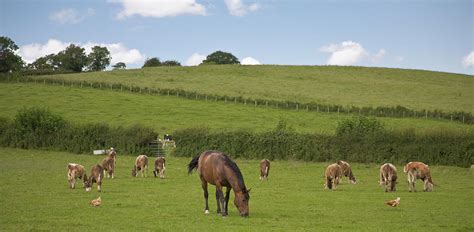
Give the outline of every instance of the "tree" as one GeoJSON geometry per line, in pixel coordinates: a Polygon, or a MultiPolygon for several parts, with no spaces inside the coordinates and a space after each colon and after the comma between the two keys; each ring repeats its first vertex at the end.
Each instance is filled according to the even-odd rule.
{"type": "Polygon", "coordinates": [[[112,66],[114,70],[117,69],[124,69],[126,68],[126,64],[123,62],[120,62],[116,63],[116,64],[112,66]]]}
{"type": "Polygon", "coordinates": [[[201,63],[204,64],[240,64],[239,60],[233,55],[230,53],[225,52],[221,51],[217,51],[207,56],[205,60],[201,63]]]}
{"type": "Polygon", "coordinates": [[[88,60],[89,64],[88,65],[88,70],[95,71],[99,71],[103,70],[109,65],[111,60],[111,56],[110,53],[106,47],[95,46],[92,48],[92,52],[88,55],[88,60]]]}
{"type": "Polygon", "coordinates": [[[178,61],[174,60],[169,60],[162,62],[161,65],[164,66],[181,66],[181,65],[178,61]]]}
{"type": "Polygon", "coordinates": [[[15,51],[19,49],[19,48],[9,37],[1,36],[0,39],[0,72],[5,72],[16,71],[21,70],[24,65],[24,63],[21,57],[15,54],[15,51]]]}
{"type": "Polygon", "coordinates": [[[86,56],[84,48],[82,48],[73,44],[71,44],[64,50],[58,53],[56,57],[57,57],[59,68],[63,70],[68,70],[76,72],[81,72],[88,62],[87,56],[86,56]]]}
{"type": "Polygon", "coordinates": [[[161,62],[160,62],[159,58],[155,57],[153,58],[149,59],[148,58],[145,62],[142,68],[146,67],[150,67],[161,66],[161,62]]]}
{"type": "Polygon", "coordinates": [[[58,61],[55,54],[50,54],[43,57],[41,57],[36,60],[32,63],[28,65],[29,69],[38,70],[46,70],[50,71],[59,69],[59,66],[58,61]]]}

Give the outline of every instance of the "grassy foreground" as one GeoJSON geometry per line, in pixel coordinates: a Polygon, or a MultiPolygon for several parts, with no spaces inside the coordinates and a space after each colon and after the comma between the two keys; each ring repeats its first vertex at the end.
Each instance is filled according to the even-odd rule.
{"type": "MultiPolygon", "coordinates": [[[[378,165],[353,164],[354,174],[360,183],[350,186],[345,179],[336,191],[323,190],[323,174],[326,164],[288,161],[273,161],[268,182],[259,182],[258,177],[258,160],[236,160],[243,173],[247,186],[252,188],[250,203],[250,217],[246,219],[239,216],[235,207],[229,203],[229,217],[223,218],[215,214],[203,215],[204,202],[198,174],[187,176],[186,165],[191,158],[167,158],[166,180],[154,179],[150,170],[148,178],[131,178],[130,173],[134,157],[118,154],[116,179],[104,181],[102,194],[95,190],[88,193],[80,188],[73,190],[68,188],[66,178],[66,166],[68,162],[82,163],[89,170],[92,165],[100,161],[102,156],[79,155],[57,152],[0,148],[0,231],[48,230],[70,230],[74,231],[95,230],[126,230],[141,231],[145,230],[214,231],[299,231],[308,230],[329,231],[333,230],[364,231],[472,231],[474,227],[474,209],[472,199],[474,192],[473,169],[437,166],[431,167],[434,181],[437,185],[434,192],[426,193],[422,192],[412,193],[407,192],[406,178],[398,164],[400,180],[397,193],[385,193],[378,185],[378,165]],[[386,200],[393,199],[401,196],[401,205],[395,209],[382,204],[386,200]],[[92,208],[88,202],[98,196],[102,196],[102,207],[92,208]]],[[[217,210],[212,186],[209,200],[211,212],[217,210]]],[[[417,182],[417,188],[421,190],[421,182],[417,182]]]]}

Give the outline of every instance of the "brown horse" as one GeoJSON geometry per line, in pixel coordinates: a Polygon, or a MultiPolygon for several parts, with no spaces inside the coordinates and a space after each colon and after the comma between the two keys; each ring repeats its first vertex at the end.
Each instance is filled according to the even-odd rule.
{"type": "Polygon", "coordinates": [[[96,182],[98,186],[98,192],[101,192],[101,187],[103,179],[104,174],[103,176],[104,171],[103,167],[101,165],[97,164],[92,167],[91,174],[89,178],[88,179],[86,174],[84,174],[84,184],[87,192],[91,191],[92,187],[94,182],[96,182]]]}
{"type": "Polygon", "coordinates": [[[85,172],[84,166],[80,165],[81,164],[69,163],[67,167],[68,173],[68,180],[70,188],[74,189],[75,187],[76,180],[77,178],[82,179],[84,180],[85,172]]]}
{"type": "Polygon", "coordinates": [[[433,183],[429,167],[425,164],[421,162],[410,162],[404,166],[404,173],[407,173],[408,180],[409,186],[409,190],[410,192],[415,191],[416,193],[415,183],[417,179],[421,179],[424,183],[424,191],[432,191],[434,183],[433,183]]]}
{"type": "Polygon", "coordinates": [[[336,189],[338,184],[339,184],[340,180],[342,177],[342,168],[336,163],[335,163],[328,166],[325,171],[325,189],[336,189]]]}
{"type": "Polygon", "coordinates": [[[104,170],[104,176],[108,178],[114,178],[115,166],[115,161],[113,157],[112,156],[108,156],[104,158],[102,162],[102,166],[104,170]]]}
{"type": "Polygon", "coordinates": [[[208,199],[208,191],[207,187],[209,183],[216,186],[217,213],[227,217],[228,211],[228,205],[230,190],[233,189],[235,197],[234,199],[234,203],[238,210],[241,216],[246,217],[249,215],[249,203],[250,195],[249,197],[250,188],[248,191],[245,185],[243,177],[240,170],[235,163],[224,153],[217,151],[206,151],[201,154],[193,158],[188,165],[188,175],[195,169],[197,169],[202,183],[202,187],[204,191],[205,205],[205,214],[209,214],[208,199]],[[222,187],[226,187],[226,194],[225,199],[222,191],[222,187]]]}
{"type": "Polygon", "coordinates": [[[132,170],[132,175],[133,177],[137,177],[138,175],[138,171],[141,171],[142,177],[146,177],[148,170],[148,157],[145,155],[139,155],[136,159],[134,166],[132,170]]]}
{"type": "Polygon", "coordinates": [[[394,192],[396,191],[397,171],[396,167],[392,164],[390,163],[384,163],[380,168],[380,179],[379,183],[385,188],[385,192],[394,192]]]}
{"type": "Polygon", "coordinates": [[[165,165],[165,161],[166,162],[164,157],[158,157],[155,161],[154,166],[154,170],[153,172],[155,177],[159,176],[162,180],[163,178],[164,180],[165,176],[164,174],[166,169],[165,165]]]}
{"type": "Polygon", "coordinates": [[[262,159],[260,163],[260,180],[268,180],[268,176],[270,167],[270,161],[267,159],[262,159]]]}
{"type": "Polygon", "coordinates": [[[353,184],[356,184],[356,180],[355,176],[354,176],[352,171],[351,166],[348,162],[340,160],[336,163],[341,167],[342,173],[344,176],[349,178],[349,182],[353,184]]]}

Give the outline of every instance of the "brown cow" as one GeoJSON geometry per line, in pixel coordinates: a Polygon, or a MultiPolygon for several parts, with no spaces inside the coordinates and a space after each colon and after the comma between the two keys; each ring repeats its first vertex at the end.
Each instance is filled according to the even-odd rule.
{"type": "Polygon", "coordinates": [[[260,180],[268,180],[268,176],[270,167],[270,161],[267,159],[262,159],[260,163],[260,180]]]}
{"type": "Polygon", "coordinates": [[[421,179],[424,183],[424,191],[432,191],[433,189],[433,183],[429,167],[425,164],[421,162],[410,162],[404,166],[404,173],[407,173],[409,186],[409,190],[410,192],[415,191],[416,193],[415,183],[417,179],[421,179]]]}
{"type": "Polygon", "coordinates": [[[92,168],[90,177],[88,179],[86,174],[84,174],[84,182],[86,189],[87,192],[91,191],[92,187],[94,182],[97,183],[98,187],[97,186],[98,192],[101,192],[101,187],[103,179],[104,174],[104,170],[102,166],[98,164],[92,167],[92,168]]]}
{"type": "Polygon", "coordinates": [[[341,168],[342,173],[344,176],[349,178],[349,182],[353,184],[356,184],[356,179],[352,172],[351,165],[345,161],[339,160],[337,163],[341,168]]]}
{"type": "Polygon", "coordinates": [[[115,164],[115,160],[113,156],[108,155],[108,156],[104,158],[102,162],[102,166],[104,170],[104,176],[107,178],[114,178],[115,164]]]}
{"type": "Polygon", "coordinates": [[[136,159],[134,166],[132,170],[132,175],[133,177],[137,177],[137,172],[140,171],[141,171],[142,175],[142,177],[146,177],[146,176],[148,169],[148,157],[145,155],[139,155],[136,159]]]}
{"type": "Polygon", "coordinates": [[[68,180],[70,188],[73,189],[75,188],[76,179],[78,178],[84,180],[85,172],[85,170],[83,166],[79,164],[71,163],[69,163],[67,167],[68,173],[68,180]]]}
{"type": "Polygon", "coordinates": [[[396,167],[393,164],[389,163],[384,163],[380,168],[380,179],[379,183],[384,187],[386,193],[387,192],[394,192],[396,191],[397,171],[396,167]]]}
{"type": "Polygon", "coordinates": [[[330,165],[326,168],[325,175],[325,181],[326,181],[325,185],[325,189],[336,189],[339,182],[342,177],[342,168],[336,163],[330,165]]]}
{"type": "Polygon", "coordinates": [[[154,170],[153,172],[155,177],[157,177],[159,173],[159,177],[162,179],[166,178],[165,177],[164,173],[166,168],[165,165],[165,158],[163,157],[158,157],[155,161],[154,170]]]}

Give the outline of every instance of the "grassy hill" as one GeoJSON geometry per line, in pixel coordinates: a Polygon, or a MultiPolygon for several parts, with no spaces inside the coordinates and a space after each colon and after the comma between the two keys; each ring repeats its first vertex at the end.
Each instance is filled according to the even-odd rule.
{"type": "Polygon", "coordinates": [[[410,70],[379,68],[354,67],[316,66],[238,66],[217,65],[213,66],[185,67],[162,67],[128,70],[56,75],[38,77],[56,79],[77,80],[93,82],[117,83],[142,87],[155,88],[181,89],[206,94],[224,95],[234,97],[240,96],[258,99],[301,102],[306,103],[313,102],[327,104],[335,104],[345,106],[371,107],[400,105],[415,110],[423,110],[462,111],[474,113],[474,76],[467,75],[417,70],[410,70]]]}

